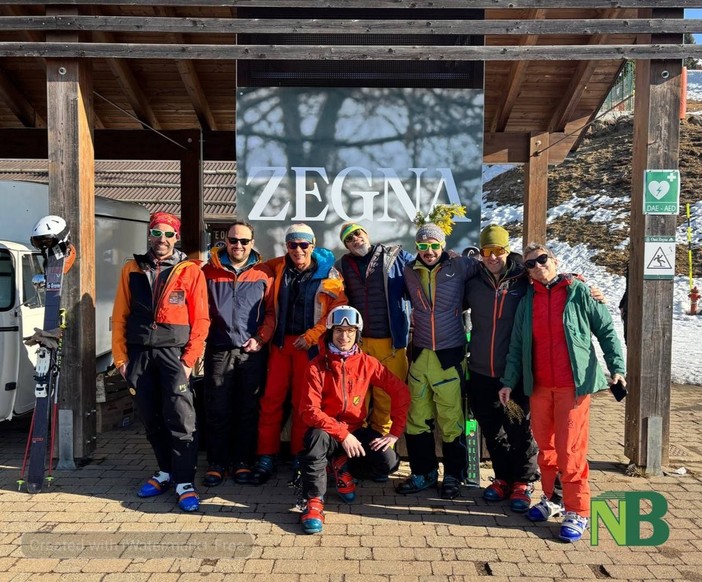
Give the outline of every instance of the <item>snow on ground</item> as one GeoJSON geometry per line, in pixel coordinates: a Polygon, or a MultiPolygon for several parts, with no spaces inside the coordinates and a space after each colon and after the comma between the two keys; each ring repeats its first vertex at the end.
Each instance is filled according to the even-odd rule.
{"type": "Polygon", "coordinates": [[[702,70],[689,70],[687,74],[687,101],[702,101],[702,70]]]}
{"type": "MultiPolygon", "coordinates": [[[[676,276],[674,280],[673,312],[672,381],[678,383],[702,385],[702,316],[690,316],[686,313],[689,308],[689,281],[687,277],[676,276]]],[[[607,305],[623,344],[623,329],[618,306],[625,289],[625,277],[612,274],[590,260],[596,251],[583,244],[574,247],[557,241],[549,241],[549,245],[559,260],[562,271],[582,273],[588,282],[601,288],[608,301],[607,305]]],[[[587,198],[575,198],[557,207],[549,209],[549,219],[565,215],[593,220],[593,209],[600,216],[606,216],[609,223],[603,226],[603,237],[611,229],[624,228],[624,214],[607,207],[616,201],[606,196],[595,195],[587,198]]],[[[522,206],[499,206],[492,202],[483,202],[483,227],[491,223],[502,224],[522,220],[522,206]]],[[[693,240],[699,241],[702,237],[702,200],[691,207],[694,218],[692,222],[693,240]]],[[[682,227],[678,229],[677,243],[687,245],[687,228],[682,227]]],[[[522,252],[522,239],[511,238],[512,251],[522,252]]],[[[702,282],[698,279],[693,283],[702,288],[702,282]]]]}

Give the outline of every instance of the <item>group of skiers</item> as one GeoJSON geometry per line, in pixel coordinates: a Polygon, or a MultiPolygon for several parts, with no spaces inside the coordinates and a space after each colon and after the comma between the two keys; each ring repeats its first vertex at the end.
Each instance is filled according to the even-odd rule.
{"type": "Polygon", "coordinates": [[[147,252],[124,265],[113,311],[113,352],[116,365],[125,378],[155,454],[158,470],[138,490],[139,497],[157,496],[174,486],[181,510],[197,511],[201,500],[195,484],[197,457],[195,401],[189,377],[197,359],[204,353],[204,427],[208,466],[202,484],[214,488],[230,474],[236,483],[262,485],[277,470],[284,420],[289,410],[294,483],[301,485],[303,503],[301,523],[304,533],[322,532],[328,475],[333,477],[340,498],[353,503],[358,478],[384,482],[400,466],[395,444],[404,433],[412,473],[395,487],[398,494],[414,494],[440,483],[433,428],[438,424],[441,434],[444,471],[439,490],[443,499],[457,498],[468,470],[463,396],[467,393],[492,459],[495,477],[483,493],[487,501],[509,500],[511,509],[537,522],[564,514],[559,536],[566,541],[579,540],[587,526],[589,499],[586,452],[590,393],[608,387],[589,337],[597,336],[613,379],[624,381],[624,362],[609,313],[577,278],[558,274],[556,257],[543,245],[529,245],[522,258],[511,251],[507,230],[492,224],[481,231],[478,259],[447,252],[445,231],[429,222],[416,229],[416,256],[396,245],[373,244],[365,226],[346,222],[339,235],[348,252],[337,260],[329,250],[317,246],[314,232],[306,224],[291,224],[285,235],[286,255],[265,261],[254,248],[254,226],[238,220],[229,227],[223,247],[213,249],[205,266],[178,251],[180,220],[160,211],[150,220],[147,252]],[[472,331],[468,360],[463,312],[470,308],[472,331]],[[533,483],[541,477],[545,496],[532,506],[533,483]]]}

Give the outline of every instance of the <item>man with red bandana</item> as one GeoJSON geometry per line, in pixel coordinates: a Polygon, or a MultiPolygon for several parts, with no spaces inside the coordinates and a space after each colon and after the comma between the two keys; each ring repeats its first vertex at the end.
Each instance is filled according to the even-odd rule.
{"type": "Polygon", "coordinates": [[[127,382],[137,411],[145,426],[147,437],[155,454],[158,470],[138,491],[139,497],[151,497],[164,493],[171,485],[175,485],[179,508],[187,512],[199,509],[199,495],[193,484],[197,462],[196,421],[193,394],[189,382],[192,367],[203,352],[209,325],[206,285],[199,261],[189,260],[185,254],[175,248],[180,235],[180,220],[170,213],[157,212],[151,216],[148,234],[149,249],[146,254],[136,256],[125,264],[117,290],[112,318],[112,348],[115,365],[127,382]]]}

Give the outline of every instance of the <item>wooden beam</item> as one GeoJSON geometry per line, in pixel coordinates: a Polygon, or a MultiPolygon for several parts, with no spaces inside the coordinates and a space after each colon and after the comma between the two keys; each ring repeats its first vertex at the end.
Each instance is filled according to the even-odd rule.
{"type": "MultiPolygon", "coordinates": [[[[150,104],[148,99],[142,90],[139,82],[136,78],[128,62],[121,59],[113,58],[107,58],[106,63],[117,80],[135,115],[146,127],[150,127],[156,129],[160,129],[160,124],[150,104]]],[[[114,43],[115,40],[112,34],[98,31],[93,33],[93,37],[97,42],[106,43],[114,43]]]]}
{"type": "MultiPolygon", "coordinates": [[[[178,17],[167,13],[173,8],[155,7],[159,13],[153,18],[130,16],[82,15],[74,16],[0,16],[0,31],[88,31],[205,35],[227,34],[356,34],[360,35],[383,34],[415,34],[424,36],[443,35],[592,35],[668,33],[702,33],[702,19],[647,19],[604,17],[597,19],[545,19],[546,9],[531,9],[524,19],[460,19],[434,20],[412,19],[369,19],[241,18],[178,17]]],[[[38,43],[43,38],[34,38],[38,43]]]]}
{"type": "Polygon", "coordinates": [[[12,112],[25,127],[46,127],[46,122],[36,111],[36,110],[26,98],[24,92],[16,87],[14,83],[3,69],[0,69],[0,100],[4,101],[12,112]]]}
{"type": "MultiPolygon", "coordinates": [[[[199,135],[198,130],[171,130],[155,132],[151,130],[130,129],[122,130],[103,130],[94,131],[95,159],[144,160],[181,160],[193,145],[193,134],[199,135]]],[[[46,130],[29,128],[25,129],[0,129],[0,159],[48,159],[46,130]]],[[[205,132],[203,140],[204,158],[208,160],[227,161],[235,160],[234,141],[234,131],[205,132]]]]}
{"type": "MultiPolygon", "coordinates": [[[[669,456],[671,370],[673,279],[644,279],[644,254],[646,237],[667,236],[676,238],[676,216],[643,214],[644,174],[645,169],[677,169],[679,165],[679,116],[682,63],[678,60],[636,63],[636,104],[634,118],[634,142],[633,146],[627,344],[627,375],[629,394],[626,400],[625,439],[625,453],[636,465],[644,465],[648,459],[657,457],[648,450],[648,446],[661,446],[660,457],[662,464],[667,464],[669,456]],[[652,442],[647,432],[648,418],[661,417],[663,425],[662,437],[659,443],[652,442]]],[[[677,17],[683,10],[653,10],[654,15],[677,17]]],[[[654,38],[658,42],[679,42],[678,38],[654,38]]]]}
{"type": "Polygon", "coordinates": [[[548,156],[542,152],[549,146],[549,134],[535,132],[530,136],[529,147],[529,161],[524,169],[525,178],[524,187],[523,248],[531,242],[546,243],[546,229],[548,182],[548,156]]]}
{"type": "Polygon", "coordinates": [[[203,60],[361,60],[453,61],[584,60],[666,59],[702,58],[702,45],[669,45],[655,44],[647,45],[615,44],[595,46],[581,45],[507,46],[428,46],[276,45],[147,44],[129,43],[28,43],[12,42],[0,42],[0,57],[92,58],[159,59],[182,60],[194,59],[203,60]]]}
{"type": "MultiPolygon", "coordinates": [[[[96,370],[95,303],[94,160],[92,134],[92,88],[91,67],[87,61],[63,60],[47,63],[47,105],[50,212],[66,218],[79,257],[65,278],[62,304],[67,310],[67,327],[64,337],[64,350],[61,374],[60,410],[72,416],[73,434],[65,436],[69,441],[60,443],[60,448],[73,452],[73,458],[87,458],[93,452],[96,444],[95,387],[96,370]]],[[[62,468],[70,468],[73,459],[62,459],[62,468]]]]}
{"type": "Polygon", "coordinates": [[[69,0],[4,0],[7,5],[89,5],[150,6],[200,7],[263,8],[308,8],[325,9],[334,8],[357,9],[380,8],[411,9],[496,9],[543,8],[586,9],[675,7],[684,8],[699,8],[699,0],[511,0],[414,0],[410,3],[398,0],[227,0],[69,0]]]}
{"type": "Polygon", "coordinates": [[[206,227],[204,219],[203,168],[202,157],[200,149],[201,140],[199,135],[194,141],[193,146],[181,160],[180,165],[181,187],[181,248],[191,259],[204,259],[207,251],[206,240],[206,227]]]}
{"type": "MultiPolygon", "coordinates": [[[[193,61],[187,60],[179,60],[176,64],[181,79],[190,99],[202,130],[217,130],[217,123],[210,107],[204,90],[203,89],[193,61]]],[[[175,44],[182,44],[184,41],[182,34],[172,33],[166,35],[169,41],[175,44]]],[[[165,16],[169,16],[173,14],[171,8],[158,7],[154,9],[159,17],[165,16]]]]}
{"type": "MultiPolygon", "coordinates": [[[[518,61],[511,64],[507,80],[506,90],[502,93],[506,96],[499,102],[497,111],[492,120],[490,131],[493,132],[497,131],[501,132],[505,131],[507,123],[518,97],[523,82],[526,76],[526,71],[529,63],[525,61],[518,61]]],[[[519,46],[533,46],[537,44],[538,40],[538,36],[526,36],[519,40],[519,46]]],[[[543,19],[546,11],[537,9],[528,11],[527,17],[531,19],[543,19]]]]}
{"type": "MultiPolygon", "coordinates": [[[[556,131],[563,130],[571,120],[589,81],[597,66],[597,61],[582,61],[578,63],[576,70],[569,83],[569,85],[562,98],[554,111],[548,126],[549,131],[556,131]]],[[[599,34],[590,38],[588,42],[589,45],[605,44],[607,40],[606,36],[599,34]]],[[[604,12],[603,18],[616,17],[619,13],[618,9],[604,12]]]]}

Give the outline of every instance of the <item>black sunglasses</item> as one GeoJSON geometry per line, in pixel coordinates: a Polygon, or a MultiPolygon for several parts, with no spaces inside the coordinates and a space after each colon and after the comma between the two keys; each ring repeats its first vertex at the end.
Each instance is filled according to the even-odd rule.
{"type": "Polygon", "coordinates": [[[524,264],[527,269],[531,269],[535,268],[536,264],[545,265],[549,258],[548,254],[541,254],[535,259],[531,259],[524,261],[524,264]]]}
{"type": "Polygon", "coordinates": [[[286,244],[288,249],[293,250],[297,249],[298,247],[302,249],[302,250],[306,250],[313,243],[307,242],[287,242],[286,244]]]}
{"type": "Polygon", "coordinates": [[[349,234],[344,240],[344,243],[347,244],[355,237],[356,237],[360,236],[363,231],[361,229],[357,229],[349,234]]]}
{"type": "Polygon", "coordinates": [[[228,242],[232,245],[239,243],[242,245],[240,246],[246,246],[250,243],[252,239],[244,238],[227,237],[228,242]]]}
{"type": "Polygon", "coordinates": [[[175,235],[176,237],[176,232],[172,231],[163,231],[159,229],[150,229],[149,233],[152,237],[159,238],[162,236],[164,236],[169,239],[174,237],[175,235]]]}

